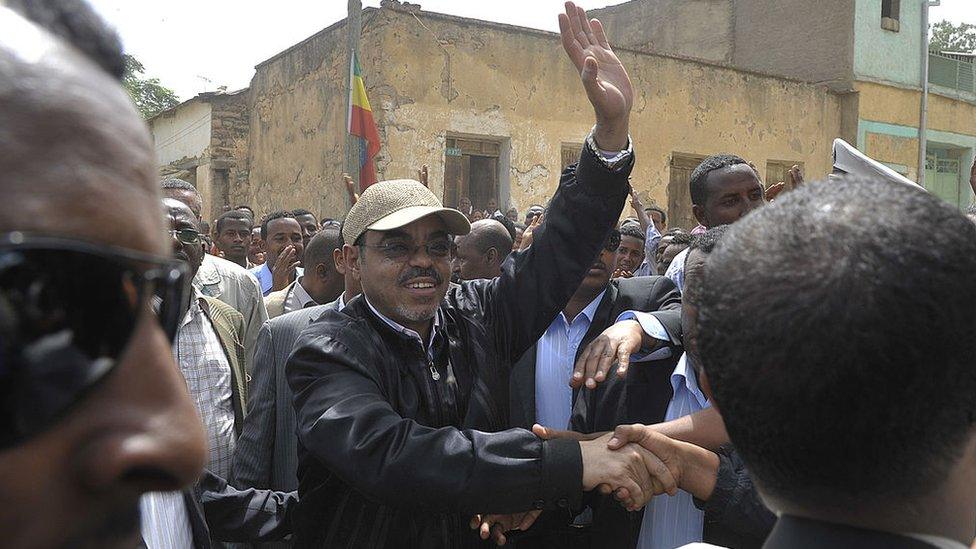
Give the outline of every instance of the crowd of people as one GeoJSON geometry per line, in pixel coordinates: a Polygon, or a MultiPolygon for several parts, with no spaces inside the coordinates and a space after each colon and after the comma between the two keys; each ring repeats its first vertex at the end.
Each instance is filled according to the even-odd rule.
{"type": "Polygon", "coordinates": [[[117,39],[81,0],[0,0],[0,182],[8,195],[0,221],[0,422],[0,526],[10,547],[139,547],[173,549],[248,545],[300,547],[603,547],[667,549],[689,545],[784,548],[845,547],[966,548],[976,534],[976,208],[966,215],[838,140],[830,177],[808,184],[795,166],[786,182],[764,185],[754,165],[734,154],[712,154],[693,171],[689,185],[697,227],[670,227],[667,210],[643,203],[629,178],[637,157],[628,129],[634,90],[600,23],[571,2],[559,17],[562,43],[596,115],[577,163],[563,171],[554,196],[523,211],[494,202],[447,207],[428,189],[426,165],[413,178],[378,182],[359,192],[346,177],[351,207],[341,220],[321,219],[306,209],[266,212],[242,204],[205,221],[201,196],[190,182],[157,178],[150,135],[119,84],[124,64],[117,39]]]}

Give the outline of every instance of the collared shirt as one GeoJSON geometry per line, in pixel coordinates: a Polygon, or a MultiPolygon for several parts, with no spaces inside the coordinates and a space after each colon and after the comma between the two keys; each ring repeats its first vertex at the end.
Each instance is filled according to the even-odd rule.
{"type": "Polygon", "coordinates": [[[652,221],[647,228],[645,238],[645,259],[639,267],[633,274],[633,276],[650,276],[658,274],[655,260],[656,256],[657,248],[662,238],[660,233],[652,221]]]}
{"type": "MultiPolygon", "coordinates": [[[[267,262],[258,267],[253,268],[250,271],[258,280],[260,284],[262,293],[265,297],[272,291],[273,285],[273,274],[267,262]]],[[[296,269],[296,278],[303,276],[304,270],[300,267],[296,269]]]]}
{"type": "MultiPolygon", "coordinates": [[[[403,326],[382,314],[371,304],[367,297],[363,294],[364,299],[372,312],[384,322],[396,331],[411,338],[416,340],[427,352],[428,359],[433,360],[435,334],[440,325],[440,313],[439,308],[435,313],[432,328],[429,336],[429,340],[425,345],[419,333],[403,326]]],[[[344,303],[340,303],[340,309],[344,307],[344,303]]]]}
{"type": "Polygon", "coordinates": [[[539,340],[536,347],[535,392],[536,400],[536,422],[544,426],[559,429],[568,429],[571,416],[573,391],[569,384],[579,346],[589,329],[597,309],[605,294],[605,290],[591,301],[571,322],[567,320],[563,312],[559,313],[539,340]]]}
{"type": "Polygon", "coordinates": [[[204,313],[200,304],[199,294],[196,290],[173,345],[173,353],[177,360],[199,414],[207,431],[210,458],[207,467],[218,476],[225,478],[229,475],[233,452],[236,445],[235,420],[233,403],[231,368],[221,343],[210,321],[204,313]]]}
{"type": "Polygon", "coordinates": [[[284,303],[284,313],[288,313],[308,307],[318,305],[318,303],[312,298],[301,284],[303,276],[300,276],[292,286],[284,303]]]}
{"type": "MultiPolygon", "coordinates": [[[[704,513],[694,505],[693,496],[680,489],[676,496],[652,498],[645,510],[638,542],[638,549],[660,549],[677,547],[702,540],[704,513]]],[[[709,403],[699,388],[696,375],[686,354],[682,354],[670,378],[674,393],[666,412],[665,421],[677,419],[710,407],[709,403]]]]}
{"type": "Polygon", "coordinates": [[[342,310],[344,309],[346,304],[344,298],[344,292],[339,295],[338,299],[337,310],[341,311],[342,310]]]}
{"type": "Polygon", "coordinates": [[[143,494],[140,499],[141,531],[143,541],[148,549],[190,549],[194,548],[192,529],[187,512],[184,494],[178,490],[171,492],[151,492],[143,494]]]}
{"type": "Polygon", "coordinates": [[[685,260],[688,254],[689,248],[686,249],[677,254],[666,271],[665,276],[673,281],[679,290],[679,291],[683,291],[684,272],[685,260]]]}

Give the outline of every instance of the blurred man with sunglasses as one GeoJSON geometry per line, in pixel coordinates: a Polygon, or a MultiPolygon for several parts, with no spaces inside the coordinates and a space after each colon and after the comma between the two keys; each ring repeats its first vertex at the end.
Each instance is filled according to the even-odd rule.
{"type": "MultiPolygon", "coordinates": [[[[181,320],[174,347],[174,353],[207,432],[210,454],[208,469],[222,478],[228,476],[237,436],[242,428],[247,379],[243,368],[245,351],[239,339],[243,329],[243,317],[230,306],[214,298],[203,296],[194,288],[186,303],[186,314],[181,320]]],[[[195,215],[184,203],[171,199],[163,199],[164,211],[169,222],[174,257],[186,264],[192,276],[200,266],[204,253],[195,215]]]]}
{"type": "Polygon", "coordinates": [[[95,63],[121,76],[120,45],[83,3],[71,2],[70,9],[51,2],[0,3],[0,185],[5,195],[0,216],[0,388],[0,530],[8,547],[135,547],[139,542],[139,499],[142,492],[177,490],[197,480],[206,458],[205,436],[171,352],[189,278],[185,267],[173,260],[160,215],[153,149],[145,125],[116,80],[95,63]],[[64,42],[31,23],[23,14],[55,25],[64,42]]]}
{"type": "MultiPolygon", "coordinates": [[[[259,282],[250,272],[237,264],[211,254],[205,254],[202,261],[193,279],[193,284],[203,296],[216,298],[232,307],[244,316],[244,330],[241,335],[246,352],[245,369],[249,374],[258,332],[268,316],[259,282]]],[[[190,208],[199,224],[202,220],[202,197],[193,185],[180,179],[170,178],[160,182],[164,197],[178,200],[190,208]]]]}

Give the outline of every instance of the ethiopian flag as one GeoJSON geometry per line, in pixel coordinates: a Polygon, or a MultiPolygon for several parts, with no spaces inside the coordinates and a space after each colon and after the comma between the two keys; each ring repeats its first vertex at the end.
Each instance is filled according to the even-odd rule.
{"type": "Polygon", "coordinates": [[[360,148],[360,171],[359,180],[360,192],[364,191],[367,187],[376,182],[376,172],[373,160],[380,148],[379,136],[366,93],[362,72],[357,57],[354,53],[351,57],[350,76],[350,89],[348,121],[348,133],[360,138],[363,142],[360,148]]]}

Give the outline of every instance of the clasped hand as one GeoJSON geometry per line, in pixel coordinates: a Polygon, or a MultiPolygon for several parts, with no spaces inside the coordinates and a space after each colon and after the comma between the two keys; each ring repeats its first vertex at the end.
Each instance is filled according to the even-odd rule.
{"type": "MultiPolygon", "coordinates": [[[[681,466],[666,442],[667,438],[642,425],[619,426],[615,432],[588,434],[556,430],[534,425],[533,433],[546,440],[559,438],[579,440],[583,467],[582,485],[584,491],[598,490],[605,495],[612,494],[629,511],[639,510],[654,496],[666,493],[671,496],[677,493],[681,476],[681,466]]],[[[506,532],[528,530],[542,512],[536,510],[527,512],[505,515],[492,514],[478,515],[472,518],[470,528],[480,530],[480,537],[486,540],[490,537],[498,546],[507,543],[506,532]]]]}

